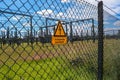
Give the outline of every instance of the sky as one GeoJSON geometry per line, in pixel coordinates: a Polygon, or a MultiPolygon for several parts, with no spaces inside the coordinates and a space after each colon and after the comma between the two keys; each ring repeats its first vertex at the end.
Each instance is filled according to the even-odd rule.
{"type": "MultiPolygon", "coordinates": [[[[33,17],[33,25],[35,30],[38,31],[39,27],[45,27],[46,25],[45,18],[61,19],[67,21],[71,21],[83,19],[93,18],[95,22],[95,26],[97,26],[97,1],[93,0],[86,0],[86,2],[85,2],[82,0],[0,0],[0,10],[4,10],[10,12],[20,13],[30,15],[34,16],[33,17]],[[91,4],[85,3],[87,2],[91,3],[91,4]],[[93,6],[94,4],[96,6],[93,6]],[[93,5],[91,5],[92,3],[93,5]]],[[[103,3],[113,10],[119,14],[116,14],[107,8],[104,7],[104,26],[105,30],[116,29],[118,29],[120,26],[120,20],[119,22],[120,14],[120,0],[103,0],[103,3]]],[[[27,31],[30,27],[30,17],[18,15],[7,14],[3,13],[5,14],[0,14],[1,15],[0,18],[1,23],[0,24],[1,25],[0,30],[4,31],[6,30],[8,26],[15,29],[16,28],[20,28],[17,30],[20,30],[22,32],[27,31]],[[4,26],[2,26],[3,25],[4,23],[4,26]],[[8,20],[9,18],[9,22],[8,20]],[[23,27],[20,27],[21,26],[23,27]]],[[[78,31],[83,29],[83,26],[81,29],[81,24],[80,26],[77,22],[74,26],[75,30],[79,29],[78,31]]],[[[84,28],[88,28],[92,25],[91,22],[87,21],[85,25],[84,23],[84,28]]],[[[48,24],[49,25],[51,25],[56,23],[57,22],[52,20],[50,21],[49,19],[48,24]]]]}
{"type": "MultiPolygon", "coordinates": [[[[104,4],[104,10],[108,12],[104,12],[104,29],[106,32],[107,30],[117,30],[120,29],[119,27],[120,27],[120,20],[119,20],[120,19],[120,0],[101,0],[101,1],[103,1],[103,4],[104,4]],[[106,6],[108,6],[106,7],[106,6]],[[109,7],[107,8],[107,7],[109,7]],[[110,26],[108,27],[108,26],[110,26]]],[[[85,0],[91,3],[91,4],[97,5],[97,2],[95,0],[85,0]]],[[[100,1],[100,0],[97,0],[97,1],[100,1]]]]}
{"type": "MultiPolygon", "coordinates": [[[[117,15],[109,10],[110,9],[103,8],[105,9],[110,13],[120,18],[120,0],[102,0],[101,1],[103,1],[103,4],[107,6],[111,9],[117,13],[119,14],[117,15]]],[[[96,1],[94,0],[85,0],[87,1],[95,5],[96,5],[96,1]]],[[[98,1],[100,1],[101,0],[97,0],[98,1]]]]}

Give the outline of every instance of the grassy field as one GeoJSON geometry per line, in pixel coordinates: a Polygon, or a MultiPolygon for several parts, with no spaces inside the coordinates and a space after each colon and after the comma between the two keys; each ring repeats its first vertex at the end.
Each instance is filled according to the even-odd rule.
{"type": "MultiPolygon", "coordinates": [[[[92,43],[92,41],[86,42],[88,41],[81,42],[77,41],[77,42],[72,43],[74,44],[69,43],[65,45],[58,45],[52,46],[51,44],[47,44],[43,45],[41,43],[30,45],[26,45],[28,44],[24,43],[19,46],[16,45],[12,46],[7,45],[7,44],[1,47],[0,52],[0,80],[96,80],[97,72],[97,41],[96,43],[92,43]],[[71,64],[71,61],[73,61],[77,59],[78,57],[81,61],[76,64],[71,64]]],[[[119,64],[120,59],[120,45],[119,47],[120,40],[116,40],[110,39],[112,40],[104,40],[104,80],[119,80],[120,72],[120,67],[119,69],[120,63],[119,64]]]]}
{"type": "MultiPolygon", "coordinates": [[[[7,45],[7,44],[1,47],[0,54],[0,79],[3,80],[96,80],[97,78],[97,41],[96,43],[92,43],[92,41],[86,42],[88,41],[82,41],[84,42],[78,41],[77,41],[72,44],[73,43],[69,43],[65,45],[58,45],[52,46],[51,44],[47,44],[43,45],[41,43],[30,45],[26,45],[28,44],[24,43],[19,46],[16,45],[12,46],[7,45]],[[77,60],[79,61],[76,61],[77,60]]],[[[112,43],[111,41],[111,45],[113,45],[112,43]]],[[[107,68],[106,71],[108,70],[107,68]]],[[[107,47],[107,44],[106,45],[107,47]]]]}
{"type": "MultiPolygon", "coordinates": [[[[88,70],[90,68],[86,67],[81,67],[83,66],[79,67],[73,66],[68,63],[67,60],[65,62],[64,59],[59,57],[60,58],[55,58],[42,60],[29,62],[22,62],[20,67],[20,63],[16,63],[10,67],[6,66],[7,65],[2,66],[1,70],[2,74],[7,74],[5,75],[1,75],[1,80],[4,76],[5,78],[3,79],[12,80],[22,80],[20,79],[28,80],[26,79],[31,80],[35,80],[33,79],[38,80],[82,80],[91,79],[95,78],[94,72],[91,71],[90,73],[88,70]]],[[[10,63],[9,65],[11,65],[10,63]]]]}
{"type": "Polygon", "coordinates": [[[104,45],[104,80],[120,80],[120,40],[118,39],[119,40],[113,39],[109,39],[111,40],[105,40],[104,45]]]}

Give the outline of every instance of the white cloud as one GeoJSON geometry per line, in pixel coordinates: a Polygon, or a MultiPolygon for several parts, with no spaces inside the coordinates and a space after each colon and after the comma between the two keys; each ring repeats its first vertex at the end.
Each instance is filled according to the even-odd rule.
{"type": "Polygon", "coordinates": [[[0,31],[5,32],[6,32],[6,29],[2,28],[1,27],[0,31]]]}
{"type": "Polygon", "coordinates": [[[19,31],[22,33],[26,32],[28,31],[23,30],[19,31]]]}
{"type": "Polygon", "coordinates": [[[62,3],[71,2],[68,0],[61,0],[62,3]]]}
{"type": "Polygon", "coordinates": [[[107,7],[109,7],[110,9],[108,9],[108,8],[104,7],[104,10],[106,10],[108,13],[111,14],[111,16],[113,15],[114,17],[120,18],[120,16],[118,16],[116,13],[120,14],[120,8],[119,5],[120,5],[120,0],[103,0],[103,2],[107,7]],[[117,12],[115,13],[115,12],[117,12]]]}
{"type": "Polygon", "coordinates": [[[17,21],[17,20],[21,19],[22,16],[13,16],[12,19],[17,21]]]}
{"type": "Polygon", "coordinates": [[[97,1],[93,0],[85,0],[85,1],[97,6],[97,1]]]}
{"type": "MultiPolygon", "coordinates": [[[[115,11],[115,12],[120,13],[120,9],[119,4],[120,6],[120,0],[102,0],[104,5],[108,6],[110,8],[110,9],[106,8],[105,6],[104,9],[105,10],[109,13],[115,16],[116,14],[110,10],[111,9],[115,11]]],[[[101,1],[100,0],[94,1],[96,0],[84,0],[86,1],[97,6],[97,1],[101,1]]]]}
{"type": "Polygon", "coordinates": [[[112,16],[117,15],[112,11],[110,10],[112,9],[113,11],[112,7],[111,9],[110,9],[106,7],[104,7],[104,11],[105,9],[104,14],[105,16],[109,15],[107,16],[111,16],[114,15],[112,16]],[[106,12],[107,12],[107,13],[106,14],[106,12]]]}
{"type": "MultiPolygon", "coordinates": [[[[111,8],[115,8],[116,6],[120,4],[120,0],[101,0],[103,1],[103,5],[104,4],[111,8]]],[[[84,0],[92,4],[96,5],[98,2],[96,1],[102,1],[100,0],[95,1],[97,0],[84,0]]]]}
{"type": "Polygon", "coordinates": [[[13,28],[15,26],[11,25],[10,24],[10,28],[13,28]]]}
{"type": "Polygon", "coordinates": [[[117,7],[113,8],[114,11],[118,13],[120,12],[120,7],[117,7]]]}
{"type": "Polygon", "coordinates": [[[23,22],[23,26],[28,27],[30,26],[30,23],[29,22],[25,22],[24,24],[23,22]]]}
{"type": "Polygon", "coordinates": [[[117,21],[115,22],[114,23],[115,26],[120,26],[120,21],[117,21]]]}
{"type": "Polygon", "coordinates": [[[97,8],[93,7],[95,8],[88,6],[90,5],[86,6],[85,4],[78,4],[80,3],[76,4],[76,6],[74,6],[71,8],[72,7],[68,8],[68,11],[67,9],[66,13],[65,17],[73,19],[82,19],[95,18],[93,19],[97,20],[97,8]],[[85,6],[83,7],[81,9],[81,6],[85,6]]]}
{"type": "Polygon", "coordinates": [[[63,17],[64,15],[64,13],[60,12],[57,14],[57,17],[63,17]]]}
{"type": "Polygon", "coordinates": [[[104,4],[111,8],[113,8],[120,4],[120,0],[102,0],[104,4]]]}
{"type": "Polygon", "coordinates": [[[104,28],[104,31],[108,31],[115,30],[120,30],[120,28],[118,27],[116,28],[104,28]]]}
{"type": "Polygon", "coordinates": [[[104,22],[104,24],[111,24],[108,22],[104,22]]]}
{"type": "Polygon", "coordinates": [[[53,15],[53,11],[50,9],[44,9],[46,10],[38,11],[37,10],[37,14],[41,15],[41,16],[45,17],[53,15]]]}

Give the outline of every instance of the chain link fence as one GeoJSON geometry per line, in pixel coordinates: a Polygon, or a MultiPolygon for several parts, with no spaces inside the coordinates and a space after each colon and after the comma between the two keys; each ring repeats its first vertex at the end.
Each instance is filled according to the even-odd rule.
{"type": "Polygon", "coordinates": [[[0,0],[0,80],[97,80],[97,75],[98,69],[97,71],[98,57],[98,18],[97,20],[98,14],[98,8],[95,6],[85,1],[81,0],[0,0]],[[63,45],[52,45],[51,42],[51,38],[57,26],[59,19],[62,23],[62,25],[65,32],[67,36],[68,40],[67,44],[63,45]]]}
{"type": "Polygon", "coordinates": [[[108,8],[104,7],[105,8],[104,13],[104,80],[120,80],[120,70],[119,72],[120,68],[119,69],[120,64],[119,61],[120,57],[119,52],[120,54],[120,46],[119,48],[120,40],[120,19],[118,18],[119,16],[114,12],[109,9],[108,11],[108,8]]]}

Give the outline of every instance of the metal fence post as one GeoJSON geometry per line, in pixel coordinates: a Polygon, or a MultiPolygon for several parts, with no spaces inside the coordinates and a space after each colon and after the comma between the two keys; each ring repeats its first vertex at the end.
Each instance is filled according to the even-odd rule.
{"type": "Polygon", "coordinates": [[[94,23],[94,19],[92,19],[92,31],[91,31],[93,39],[93,43],[95,43],[95,32],[94,27],[95,29],[94,23]]]}
{"type": "Polygon", "coordinates": [[[47,17],[45,23],[46,21],[46,34],[48,37],[48,26],[47,21],[48,23],[48,19],[47,17]]]}
{"type": "Polygon", "coordinates": [[[33,44],[33,30],[32,32],[33,28],[32,23],[32,18],[34,17],[30,16],[30,39],[31,37],[30,41],[31,39],[31,44],[33,44]]]}
{"type": "Polygon", "coordinates": [[[98,4],[98,80],[103,80],[103,3],[101,0],[98,4]]]}
{"type": "Polygon", "coordinates": [[[73,42],[73,35],[72,26],[72,22],[70,22],[70,41],[73,42]]]}

